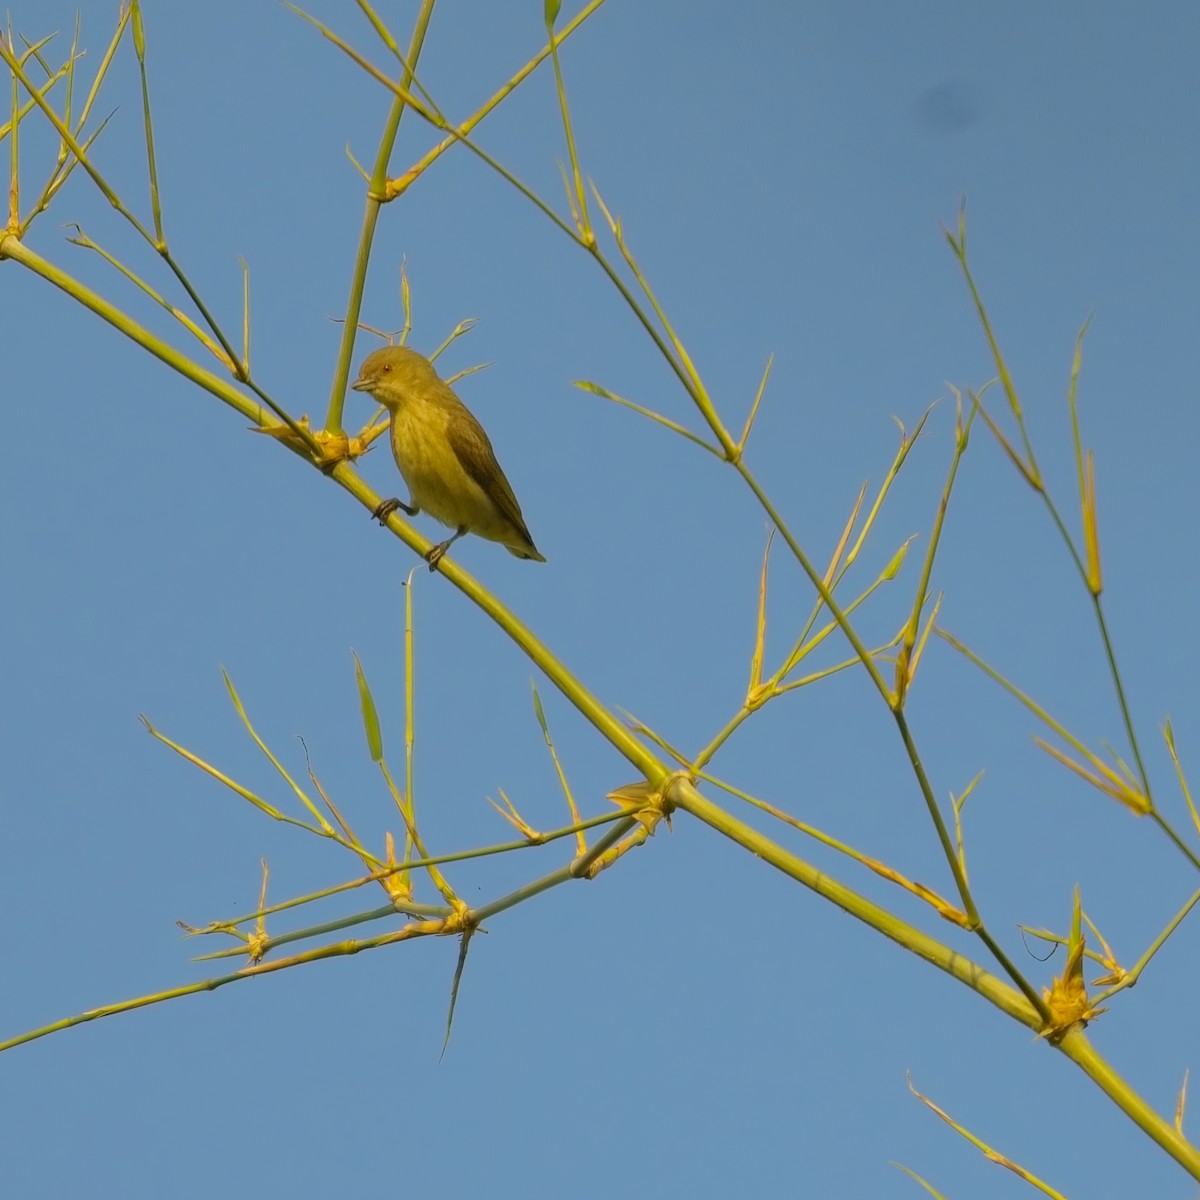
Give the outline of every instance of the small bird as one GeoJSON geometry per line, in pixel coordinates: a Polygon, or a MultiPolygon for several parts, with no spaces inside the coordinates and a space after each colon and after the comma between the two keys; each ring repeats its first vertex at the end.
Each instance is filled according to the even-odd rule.
{"type": "Polygon", "coordinates": [[[512,488],[499,465],[484,429],[426,358],[408,347],[392,346],[373,351],[363,362],[351,389],[368,393],[389,412],[392,453],[411,494],[407,504],[395,498],[383,501],[371,514],[382,523],[399,508],[412,517],[422,510],[456,531],[452,537],[433,547],[424,557],[433,571],[452,543],[468,532],[504,545],[516,557],[542,562],[546,561],[533,543],[512,488]]]}

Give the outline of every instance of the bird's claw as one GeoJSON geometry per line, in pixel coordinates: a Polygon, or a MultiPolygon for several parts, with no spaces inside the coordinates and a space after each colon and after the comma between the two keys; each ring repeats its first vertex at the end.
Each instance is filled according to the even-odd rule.
{"type": "Polygon", "coordinates": [[[391,498],[381,502],[372,512],[372,517],[378,520],[381,525],[385,525],[388,517],[393,513],[402,509],[408,516],[415,516],[419,510],[402,502],[397,498],[391,498]]]}

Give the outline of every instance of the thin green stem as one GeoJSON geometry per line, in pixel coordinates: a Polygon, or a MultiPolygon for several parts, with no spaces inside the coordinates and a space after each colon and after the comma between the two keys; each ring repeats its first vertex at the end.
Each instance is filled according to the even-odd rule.
{"type": "Polygon", "coordinates": [[[1189,898],[1164,929],[1153,941],[1134,966],[1124,974],[1118,983],[1093,997],[1092,1004],[1096,1006],[1101,1005],[1116,993],[1136,985],[1149,963],[1200,900],[1200,891],[1196,891],[1189,898]]]}
{"type": "Polygon", "coordinates": [[[1029,467],[1037,486],[1041,487],[1041,475],[1024,421],[1022,407],[1010,373],[999,346],[988,315],[967,260],[965,229],[965,215],[960,212],[958,239],[947,230],[946,237],[958,259],[994,360],[998,367],[1001,382],[1022,437],[1029,467]]]}
{"type": "MultiPolygon", "coordinates": [[[[1153,808],[1153,794],[1136,733],[1106,621],[1099,596],[1091,594],[1093,606],[1124,726],[1137,767],[1140,780],[1146,800],[1153,808]]],[[[1192,851],[1185,850],[1194,865],[1200,865],[1192,851]]],[[[1173,841],[1184,848],[1173,831],[1169,831],[1173,841]]],[[[1086,584],[1086,571],[1080,566],[1081,572],[1086,584]]]]}
{"type": "Polygon", "coordinates": [[[622,816],[620,820],[598,840],[595,845],[560,868],[528,883],[487,904],[471,910],[471,923],[476,924],[522,903],[533,897],[561,884],[585,877],[588,867],[604,852],[626,835],[639,824],[636,819],[622,816]]]}
{"type": "Polygon", "coordinates": [[[956,433],[955,446],[947,479],[939,502],[920,577],[915,591],[912,612],[904,633],[900,658],[903,670],[898,673],[896,683],[897,703],[902,705],[906,697],[909,681],[909,672],[924,606],[927,601],[934,563],[940,544],[941,535],[961,460],[968,446],[970,430],[977,409],[973,408],[964,423],[959,405],[956,415],[956,433]]]}
{"type": "Polygon", "coordinates": [[[143,105],[143,113],[151,204],[155,230],[155,247],[164,253],[167,248],[163,228],[156,159],[146,63],[144,27],[142,21],[141,5],[138,0],[132,0],[130,7],[132,16],[132,33],[135,52],[139,67],[143,105]]]}
{"type": "MultiPolygon", "coordinates": [[[[14,70],[11,81],[11,118],[8,126],[10,141],[10,181],[8,191],[8,215],[6,229],[7,233],[15,233],[20,227],[19,207],[20,203],[19,188],[19,153],[21,108],[19,100],[18,78],[14,70]]],[[[4,43],[4,50],[6,57],[12,54],[11,29],[5,34],[0,34],[0,43],[4,43]]]]}
{"type": "Polygon", "coordinates": [[[965,872],[934,796],[921,759],[902,709],[894,707],[893,714],[912,768],[961,900],[973,930],[1044,1021],[1050,1021],[1050,1012],[1044,1000],[1019,971],[986,928],[972,896],[965,872]]]}
{"type": "Polygon", "coordinates": [[[1187,844],[1173,827],[1156,809],[1152,809],[1148,815],[1175,846],[1195,868],[1200,869],[1200,858],[1192,848],[1187,844]]]}
{"type": "Polygon", "coordinates": [[[709,763],[719,750],[750,716],[755,710],[744,705],[734,713],[720,730],[711,738],[709,742],[695,757],[691,765],[693,770],[700,771],[709,763]]]}
{"type": "Polygon", "coordinates": [[[552,57],[554,75],[561,116],[571,169],[574,192],[574,205],[581,238],[586,244],[593,244],[595,240],[587,209],[587,198],[580,168],[558,50],[558,42],[555,35],[552,21],[547,21],[548,41],[552,57]]]}
{"type": "Polygon", "coordinates": [[[416,568],[410,570],[405,581],[404,668],[405,713],[404,736],[405,770],[405,790],[402,803],[406,826],[405,844],[403,858],[406,862],[412,860],[414,849],[414,840],[411,830],[416,827],[414,767],[415,763],[415,655],[413,586],[416,573],[416,568]]]}
{"type": "MultiPolygon", "coordinates": [[[[407,101],[398,94],[389,111],[374,163],[356,252],[342,332],[325,422],[325,431],[337,434],[343,433],[343,415],[345,394],[358,327],[366,278],[381,207],[387,198],[388,166],[407,101]]],[[[436,0],[423,0],[415,23],[403,76],[406,86],[411,82],[413,70],[420,54],[436,0]]]]}

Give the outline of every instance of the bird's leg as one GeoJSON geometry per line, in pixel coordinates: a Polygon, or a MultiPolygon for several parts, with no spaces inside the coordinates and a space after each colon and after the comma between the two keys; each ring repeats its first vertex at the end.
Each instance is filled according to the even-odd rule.
{"type": "Polygon", "coordinates": [[[436,545],[424,556],[429,565],[430,571],[436,570],[438,564],[445,555],[451,544],[467,532],[467,526],[459,526],[452,537],[436,545]]]}
{"type": "Polygon", "coordinates": [[[403,503],[397,497],[382,501],[374,510],[371,515],[378,520],[381,525],[385,525],[388,517],[397,510],[403,510],[408,516],[415,516],[420,511],[418,507],[403,503]]]}

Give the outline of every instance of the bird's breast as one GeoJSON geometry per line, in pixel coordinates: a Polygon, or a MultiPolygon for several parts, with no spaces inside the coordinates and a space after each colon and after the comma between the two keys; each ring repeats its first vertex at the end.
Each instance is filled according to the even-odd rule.
{"type": "Polygon", "coordinates": [[[399,469],[409,489],[412,503],[442,523],[453,528],[464,526],[474,529],[493,520],[494,505],[465,470],[453,449],[446,432],[449,414],[440,409],[406,405],[392,413],[392,448],[399,469]]]}

